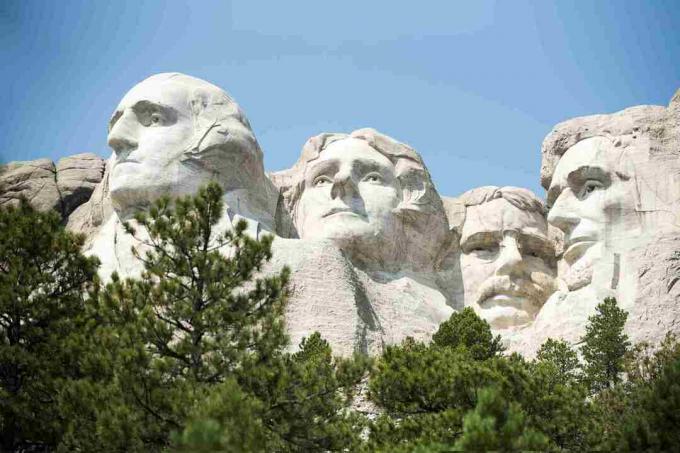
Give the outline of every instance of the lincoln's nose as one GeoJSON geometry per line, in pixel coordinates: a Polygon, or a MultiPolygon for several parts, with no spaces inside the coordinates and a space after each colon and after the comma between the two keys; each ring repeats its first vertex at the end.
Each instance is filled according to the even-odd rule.
{"type": "Polygon", "coordinates": [[[114,125],[111,129],[108,135],[108,144],[114,151],[118,155],[124,154],[136,149],[138,145],[137,140],[137,128],[134,123],[128,112],[124,112],[122,116],[114,125]]]}
{"type": "Polygon", "coordinates": [[[580,221],[575,204],[577,200],[571,189],[565,189],[560,195],[555,202],[548,213],[547,219],[550,224],[558,228],[568,235],[580,221]]]}

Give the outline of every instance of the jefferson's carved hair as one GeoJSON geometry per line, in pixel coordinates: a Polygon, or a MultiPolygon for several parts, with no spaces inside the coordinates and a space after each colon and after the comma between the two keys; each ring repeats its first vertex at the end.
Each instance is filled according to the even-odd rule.
{"type": "Polygon", "coordinates": [[[436,215],[444,221],[443,206],[441,200],[434,187],[430,175],[420,157],[414,149],[391,138],[373,129],[365,128],[354,131],[350,134],[323,133],[309,139],[304,146],[300,158],[291,170],[292,180],[288,189],[284,191],[284,198],[293,218],[293,222],[297,222],[297,209],[300,198],[305,189],[305,171],[309,163],[319,158],[322,151],[332,143],[345,139],[353,138],[366,141],[369,146],[385,156],[395,165],[395,173],[402,189],[402,200],[396,209],[397,214],[416,217],[436,215]]]}

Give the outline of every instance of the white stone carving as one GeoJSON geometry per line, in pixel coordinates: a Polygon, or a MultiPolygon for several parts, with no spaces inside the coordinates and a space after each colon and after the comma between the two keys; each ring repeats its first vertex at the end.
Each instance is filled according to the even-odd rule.
{"type": "Polygon", "coordinates": [[[299,238],[295,240],[275,240],[274,245],[274,261],[292,266],[294,294],[288,308],[287,321],[293,344],[317,329],[328,339],[336,352],[346,354],[356,351],[378,353],[385,344],[399,342],[409,336],[425,341],[454,310],[438,282],[437,270],[447,251],[450,234],[441,200],[420,157],[413,149],[371,129],[362,129],[348,134],[322,134],[312,138],[305,144],[300,158],[293,168],[271,176],[282,189],[299,238]]]}
{"type": "Polygon", "coordinates": [[[122,224],[161,196],[190,195],[209,181],[217,181],[225,190],[225,210],[217,229],[227,229],[239,218],[249,219],[249,234],[276,233],[269,272],[291,266],[293,294],[285,316],[293,344],[318,329],[338,353],[379,352],[385,344],[398,342],[409,336],[425,340],[455,311],[470,305],[503,336],[510,350],[532,355],[549,336],[577,342],[598,302],[613,295],[630,314],[626,328],[633,341],[659,341],[669,330],[680,334],[680,109],[680,91],[667,107],[641,105],[612,114],[581,117],[558,124],[542,143],[541,182],[547,193],[547,219],[543,203],[528,190],[510,187],[480,187],[455,198],[440,197],[419,154],[410,147],[372,129],[361,129],[348,134],[320,134],[306,141],[299,159],[290,169],[265,175],[262,153],[243,111],[223,90],[207,82],[186,75],[171,73],[154,75],[132,88],[122,99],[109,124],[109,144],[114,151],[101,178],[102,162],[90,154],[63,159],[56,165],[48,159],[0,166],[0,203],[14,203],[17,196],[26,194],[39,209],[61,209],[70,229],[87,234],[87,252],[102,259],[101,275],[106,279],[115,271],[124,276],[138,275],[142,265],[130,251],[141,244],[123,231],[122,224]]]}
{"type": "Polygon", "coordinates": [[[108,142],[114,153],[109,160],[104,180],[88,204],[77,212],[69,226],[93,232],[88,252],[101,258],[100,274],[106,278],[114,271],[126,276],[136,275],[142,269],[129,250],[140,243],[123,232],[122,222],[130,220],[135,212],[145,209],[162,195],[174,197],[195,193],[199,187],[210,181],[217,181],[225,191],[225,214],[220,228],[228,228],[237,217],[251,219],[252,234],[257,235],[261,230],[273,232],[275,228],[275,216],[278,193],[264,173],[261,150],[241,109],[223,90],[203,80],[175,73],[153,75],[135,86],[125,95],[116,109],[109,124],[108,142]]]}
{"type": "Polygon", "coordinates": [[[460,266],[465,306],[470,306],[484,319],[488,322],[494,331],[501,334],[507,343],[515,341],[533,321],[546,300],[556,290],[555,249],[549,235],[543,202],[530,191],[523,188],[486,186],[468,191],[457,198],[454,203],[446,203],[447,207],[453,213],[453,205],[458,207],[457,216],[449,215],[450,220],[460,239],[460,266]]]}
{"type": "Polygon", "coordinates": [[[298,235],[302,240],[329,240],[350,256],[355,265],[371,270],[433,270],[441,256],[442,246],[449,238],[447,222],[441,200],[420,157],[415,150],[372,129],[361,129],[348,134],[321,134],[308,140],[297,163],[290,169],[271,176],[282,189],[298,235]]]}
{"type": "Polygon", "coordinates": [[[621,307],[630,312],[626,328],[633,341],[659,341],[669,330],[679,332],[680,306],[674,279],[667,274],[678,269],[674,262],[680,252],[678,248],[680,202],[680,167],[676,97],[668,108],[649,106],[634,107],[611,115],[597,115],[573,119],[557,125],[543,143],[542,184],[548,190],[549,222],[561,230],[558,276],[567,286],[550,297],[518,350],[531,356],[548,337],[562,338],[575,344],[583,334],[588,317],[594,314],[596,305],[608,296],[616,297],[621,307]]]}

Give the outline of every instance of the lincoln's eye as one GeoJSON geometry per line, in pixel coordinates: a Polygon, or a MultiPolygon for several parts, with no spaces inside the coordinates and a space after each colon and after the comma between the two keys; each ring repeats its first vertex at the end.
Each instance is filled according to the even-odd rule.
{"type": "Polygon", "coordinates": [[[332,180],[327,176],[318,176],[318,177],[314,179],[313,186],[316,187],[324,186],[332,184],[332,180]]]}
{"type": "Polygon", "coordinates": [[[156,112],[151,115],[151,123],[154,124],[159,124],[162,120],[162,118],[160,114],[156,112]]]}
{"type": "Polygon", "coordinates": [[[587,180],[584,184],[580,194],[580,198],[583,199],[587,198],[591,194],[596,191],[601,189],[605,186],[599,181],[595,180],[587,180]]]}

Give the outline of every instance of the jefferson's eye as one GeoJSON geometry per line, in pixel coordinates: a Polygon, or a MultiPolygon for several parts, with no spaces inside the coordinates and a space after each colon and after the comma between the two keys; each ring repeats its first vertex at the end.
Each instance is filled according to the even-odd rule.
{"type": "Polygon", "coordinates": [[[591,193],[604,187],[604,186],[600,181],[594,180],[587,180],[584,184],[580,192],[579,197],[581,199],[588,197],[591,193]]]}
{"type": "Polygon", "coordinates": [[[162,121],[162,115],[160,114],[161,113],[155,112],[150,115],[151,124],[157,125],[161,123],[162,121]]]}
{"type": "Polygon", "coordinates": [[[332,179],[327,176],[318,176],[318,177],[314,179],[313,184],[314,187],[317,187],[324,186],[332,184],[332,179]]]}
{"type": "Polygon", "coordinates": [[[382,177],[379,174],[375,173],[371,173],[364,178],[364,182],[365,181],[372,183],[382,183],[383,181],[382,177]]]}

